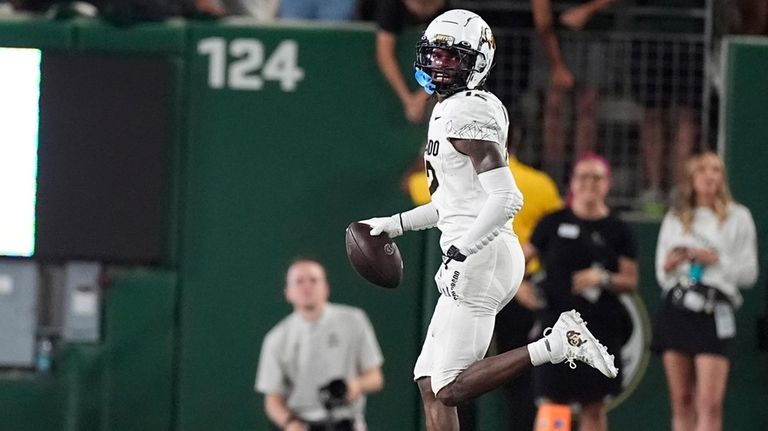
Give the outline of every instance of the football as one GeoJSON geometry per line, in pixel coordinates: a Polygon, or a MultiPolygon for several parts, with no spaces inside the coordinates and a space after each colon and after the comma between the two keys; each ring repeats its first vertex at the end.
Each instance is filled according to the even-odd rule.
{"type": "Polygon", "coordinates": [[[359,275],[368,281],[379,286],[387,288],[396,288],[402,280],[403,270],[403,264],[398,247],[385,232],[378,236],[370,236],[370,226],[359,222],[354,222],[347,227],[346,234],[346,250],[350,262],[359,275]]]}

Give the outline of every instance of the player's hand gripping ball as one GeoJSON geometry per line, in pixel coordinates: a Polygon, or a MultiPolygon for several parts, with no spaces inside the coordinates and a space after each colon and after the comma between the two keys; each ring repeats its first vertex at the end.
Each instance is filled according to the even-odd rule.
{"type": "Polygon", "coordinates": [[[369,225],[359,222],[354,222],[346,229],[346,249],[350,263],[361,276],[370,282],[385,288],[395,288],[402,282],[403,264],[399,250],[397,246],[385,232],[373,237],[370,233],[371,229],[369,225]]]}

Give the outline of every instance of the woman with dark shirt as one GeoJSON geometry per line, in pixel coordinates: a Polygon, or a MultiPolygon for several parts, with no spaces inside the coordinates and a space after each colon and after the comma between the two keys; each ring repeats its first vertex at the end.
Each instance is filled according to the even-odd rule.
{"type": "MultiPolygon", "coordinates": [[[[530,242],[525,248],[526,258],[538,256],[547,275],[540,284],[547,306],[537,315],[543,327],[552,326],[561,312],[575,308],[590,324],[590,329],[606,346],[610,352],[620,352],[629,330],[628,317],[618,298],[619,294],[634,291],[637,285],[636,245],[630,227],[610,212],[605,200],[611,186],[610,167],[604,158],[594,155],[587,155],[576,162],[570,182],[569,207],[544,217],[535,229],[530,242]]],[[[560,404],[581,404],[580,431],[603,431],[607,429],[605,398],[617,394],[621,388],[621,378],[609,379],[586,367],[571,368],[544,366],[534,369],[534,387],[537,397],[560,404]]],[[[621,370],[621,357],[617,354],[615,359],[617,367],[621,370]]]]}

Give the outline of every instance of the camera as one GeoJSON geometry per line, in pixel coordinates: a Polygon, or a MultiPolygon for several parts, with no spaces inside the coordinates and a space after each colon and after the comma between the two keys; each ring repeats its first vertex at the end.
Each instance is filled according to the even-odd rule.
{"type": "Polygon", "coordinates": [[[347,387],[346,382],[341,379],[335,379],[319,389],[319,394],[321,402],[328,411],[346,404],[347,387]]]}

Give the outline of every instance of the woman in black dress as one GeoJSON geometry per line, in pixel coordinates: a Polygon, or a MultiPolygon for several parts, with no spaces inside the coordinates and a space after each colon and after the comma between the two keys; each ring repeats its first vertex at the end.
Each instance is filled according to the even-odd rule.
{"type": "MultiPolygon", "coordinates": [[[[568,207],[543,218],[534,231],[529,245],[525,247],[526,259],[538,254],[547,276],[540,284],[547,306],[538,315],[543,327],[552,326],[561,312],[575,308],[590,324],[590,329],[615,356],[616,365],[621,370],[620,350],[629,330],[628,317],[618,298],[618,294],[634,291],[638,281],[635,240],[629,226],[611,213],[605,201],[611,185],[610,166],[604,158],[590,154],[577,161],[572,174],[568,207]]],[[[603,431],[607,429],[606,398],[619,392],[621,388],[621,372],[616,379],[609,379],[588,367],[569,368],[553,366],[542,366],[534,369],[534,385],[537,396],[551,402],[566,404],[581,404],[580,431],[603,431]]]]}

